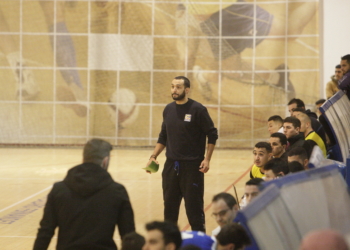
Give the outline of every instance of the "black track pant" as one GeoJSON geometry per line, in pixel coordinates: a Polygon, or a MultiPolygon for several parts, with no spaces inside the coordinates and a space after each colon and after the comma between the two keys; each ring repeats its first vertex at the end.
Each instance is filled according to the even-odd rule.
{"type": "Polygon", "coordinates": [[[182,198],[184,198],[186,212],[192,231],[200,231],[205,232],[205,217],[203,208],[204,204],[203,198],[204,192],[204,173],[200,172],[199,168],[201,161],[178,161],[166,160],[162,174],[162,181],[164,205],[164,219],[176,223],[178,222],[179,210],[182,198]]]}

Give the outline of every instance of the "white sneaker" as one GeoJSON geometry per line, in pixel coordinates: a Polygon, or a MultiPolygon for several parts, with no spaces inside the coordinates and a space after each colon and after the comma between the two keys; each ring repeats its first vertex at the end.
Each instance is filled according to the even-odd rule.
{"type": "Polygon", "coordinates": [[[195,79],[198,83],[199,89],[202,95],[205,99],[209,101],[211,98],[212,94],[212,90],[210,84],[203,75],[201,66],[195,65],[193,68],[193,74],[195,79]]]}
{"type": "Polygon", "coordinates": [[[16,95],[18,99],[28,100],[32,100],[35,99],[40,92],[40,88],[35,79],[34,75],[32,71],[26,67],[26,61],[22,59],[19,52],[15,52],[7,55],[7,58],[15,76],[17,82],[16,95]]]}

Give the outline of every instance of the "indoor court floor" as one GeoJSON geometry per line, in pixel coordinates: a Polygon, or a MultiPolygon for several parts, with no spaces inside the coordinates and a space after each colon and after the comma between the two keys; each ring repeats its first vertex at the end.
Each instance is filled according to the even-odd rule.
{"type": "MultiPolygon", "coordinates": [[[[7,148],[0,148],[2,163],[0,170],[0,188],[1,192],[0,207],[0,249],[5,250],[17,249],[22,250],[32,249],[39,224],[42,216],[47,194],[49,193],[53,183],[61,180],[65,177],[67,170],[76,165],[80,164],[82,159],[82,148],[7,148]]],[[[148,174],[143,170],[153,149],[113,149],[109,170],[114,180],[124,185],[130,197],[135,216],[136,231],[145,236],[144,224],[153,220],[163,220],[163,207],[161,183],[161,173],[165,160],[164,151],[158,158],[160,165],[160,172],[153,174],[148,174]]],[[[233,183],[235,185],[239,197],[243,196],[245,182],[249,179],[249,171],[253,161],[252,150],[220,150],[214,150],[209,172],[205,176],[205,187],[204,204],[206,219],[207,235],[217,226],[215,221],[211,216],[211,200],[214,195],[220,192],[228,192],[234,195],[233,183]]],[[[178,224],[181,230],[190,230],[182,202],[178,224]]],[[[50,244],[49,249],[55,249],[56,243],[56,234],[50,244]]],[[[120,246],[120,238],[117,229],[114,238],[118,246],[120,246]]]]}

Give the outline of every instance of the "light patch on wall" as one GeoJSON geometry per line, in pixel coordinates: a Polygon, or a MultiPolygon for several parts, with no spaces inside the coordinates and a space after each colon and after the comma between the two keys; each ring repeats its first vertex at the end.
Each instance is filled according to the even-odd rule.
{"type": "Polygon", "coordinates": [[[88,64],[90,69],[97,70],[114,70],[137,71],[148,71],[152,70],[153,64],[153,40],[151,36],[141,35],[129,35],[107,34],[91,34],[89,37],[89,58],[88,64]]]}

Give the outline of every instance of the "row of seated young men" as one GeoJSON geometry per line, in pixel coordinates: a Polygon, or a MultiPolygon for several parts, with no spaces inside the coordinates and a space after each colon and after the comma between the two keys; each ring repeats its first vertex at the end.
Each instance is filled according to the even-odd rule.
{"type": "Polygon", "coordinates": [[[268,129],[270,136],[268,143],[263,141],[256,143],[253,151],[254,157],[254,164],[250,172],[250,178],[263,178],[269,180],[292,173],[308,169],[308,162],[315,145],[320,148],[324,157],[327,158],[327,148],[332,144],[329,139],[333,135],[326,133],[323,124],[319,120],[325,119],[321,116],[317,117],[317,115],[309,110],[305,110],[305,106],[302,100],[293,98],[288,104],[288,109],[291,116],[284,119],[277,115],[271,116],[268,120],[268,129]]]}

